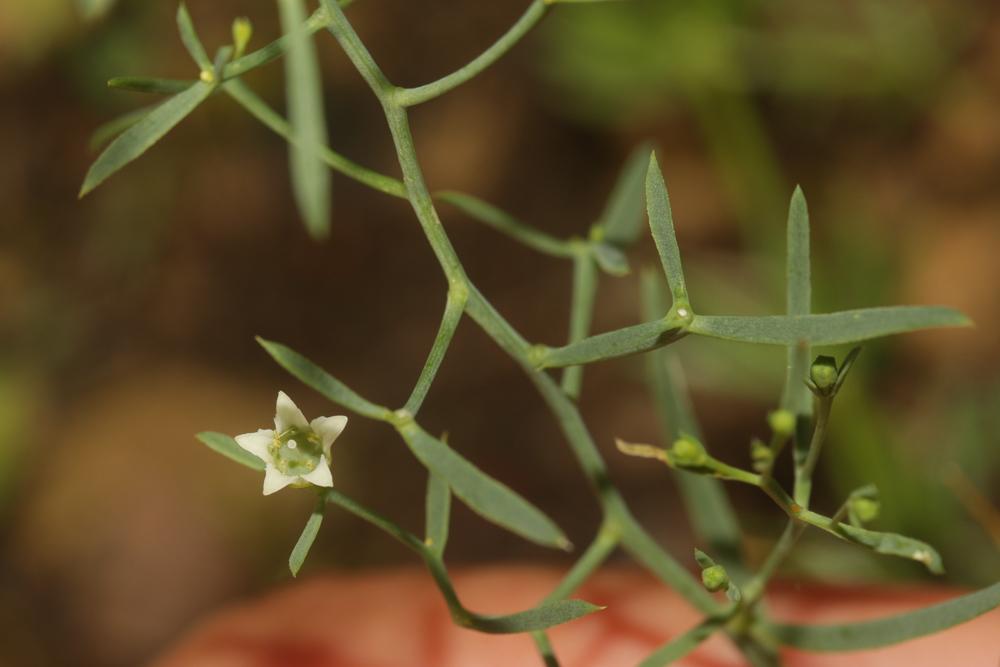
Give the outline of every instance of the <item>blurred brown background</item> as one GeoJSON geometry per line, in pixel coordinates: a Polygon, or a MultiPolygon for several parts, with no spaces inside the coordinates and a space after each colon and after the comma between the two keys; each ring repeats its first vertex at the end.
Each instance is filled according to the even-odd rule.
{"type": "MultiPolygon", "coordinates": [[[[130,74],[192,78],[196,74],[175,33],[173,2],[5,0],[0,5],[0,599],[2,665],[129,665],[151,656],[208,610],[286,581],[285,560],[309,509],[309,493],[290,491],[262,498],[259,478],[196,444],[196,431],[247,432],[270,422],[276,390],[285,388],[311,417],[336,411],[276,367],[252,340],[255,333],[289,343],[380,404],[401,405],[418,373],[444,307],[444,283],[408,206],[336,177],[333,236],[321,246],[307,239],[290,200],[285,145],[224,98],[212,99],[148,154],[80,203],[75,194],[93,154],[87,140],[95,126],[151,100],[105,88],[108,77],[130,74]]],[[[794,183],[802,183],[812,207],[816,310],[898,303],[944,303],[961,308],[977,321],[976,329],[916,334],[869,345],[836,410],[833,439],[825,453],[820,508],[832,512],[850,489],[873,480],[883,492],[882,528],[929,540],[942,551],[951,581],[969,585],[994,580],[1000,566],[995,520],[1000,470],[1000,225],[1000,7],[989,0],[742,1],[638,0],[605,5],[556,7],[537,32],[479,79],[412,114],[418,148],[430,185],[471,192],[556,235],[585,234],[629,149],[645,137],[658,143],[696,307],[705,313],[776,313],[782,304],[784,212],[794,183]]],[[[549,511],[579,545],[590,537],[599,514],[549,414],[511,362],[465,321],[421,415],[429,431],[448,430],[454,447],[549,511]]],[[[348,14],[390,77],[400,85],[424,83],[463,64],[504,31],[528,3],[361,1],[348,14]]],[[[685,560],[692,540],[664,469],[615,455],[613,436],[656,441],[660,434],[636,359],[589,368],[581,405],[617,481],[654,534],[685,560]]],[[[445,222],[473,280],[529,339],[556,344],[565,336],[570,266],[532,253],[444,207],[445,222]]],[[[711,448],[743,464],[750,435],[764,435],[764,413],[774,405],[783,372],[782,351],[687,339],[679,344],[711,448]]],[[[424,472],[389,429],[354,418],[336,447],[333,476],[339,488],[415,529],[421,525],[424,472]]],[[[330,36],[320,34],[331,144],[360,163],[395,175],[395,159],[379,109],[330,36]]],[[[358,521],[332,509],[305,571],[410,563],[409,554],[358,521]]],[[[813,535],[789,566],[800,574],[837,581],[922,577],[922,572],[813,535]]],[[[494,528],[458,506],[454,519],[450,561],[560,560],[494,528]]],[[[227,41],[231,19],[247,14],[257,28],[251,49],[278,35],[273,2],[189,0],[189,8],[210,51],[227,41]]],[[[637,322],[636,280],[602,280],[596,331],[637,322]]],[[[763,498],[736,489],[752,555],[761,553],[783,522],[763,498]]],[[[246,79],[281,109],[282,67],[274,63],[246,79]]],[[[631,256],[635,268],[654,257],[647,242],[631,256]]]]}

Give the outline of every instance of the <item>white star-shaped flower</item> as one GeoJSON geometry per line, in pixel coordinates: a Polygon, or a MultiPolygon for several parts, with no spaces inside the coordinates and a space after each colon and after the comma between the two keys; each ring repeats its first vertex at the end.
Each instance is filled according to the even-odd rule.
{"type": "Polygon", "coordinates": [[[333,482],[330,467],[330,447],[344,429],[349,419],[345,416],[320,417],[308,422],[301,411],[285,393],[278,391],[273,430],[261,429],[255,432],[236,436],[235,441],[244,449],[265,462],[264,495],[270,495],[289,485],[300,487],[312,485],[332,488],[333,482]]]}

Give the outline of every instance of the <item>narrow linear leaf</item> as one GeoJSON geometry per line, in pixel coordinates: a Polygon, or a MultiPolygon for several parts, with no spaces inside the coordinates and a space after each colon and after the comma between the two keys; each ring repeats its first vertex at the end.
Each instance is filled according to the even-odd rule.
{"type": "MultiPolygon", "coordinates": [[[[786,262],[786,314],[792,316],[811,315],[811,283],[810,226],[807,202],[800,187],[796,187],[790,202],[786,234],[787,253],[786,262]]],[[[786,353],[786,375],[780,406],[804,421],[812,413],[812,402],[809,390],[804,384],[811,358],[811,352],[809,344],[801,341],[788,346],[786,353]]]]}
{"type": "Polygon", "coordinates": [[[881,647],[936,633],[966,622],[993,610],[1000,606],[1000,582],[984,589],[935,605],[911,612],[867,622],[839,625],[810,626],[774,624],[767,627],[768,632],[783,644],[808,651],[825,652],[853,651],[881,647]]]}
{"type": "Polygon", "coordinates": [[[603,239],[607,242],[622,248],[632,245],[641,233],[645,206],[645,182],[652,146],[647,142],[643,142],[630,153],[609,196],[606,206],[599,221],[604,232],[603,239]]]}
{"type": "Polygon", "coordinates": [[[439,556],[443,554],[447,544],[450,520],[451,492],[447,482],[441,477],[429,471],[425,505],[425,542],[430,549],[439,556]]]}
{"type": "Polygon", "coordinates": [[[662,667],[682,658],[695,649],[718,629],[720,625],[718,621],[705,621],[690,630],[666,643],[640,663],[637,667],[662,667]]]}
{"type": "Polygon", "coordinates": [[[666,345],[678,339],[681,330],[662,319],[623,328],[615,331],[590,337],[578,342],[561,347],[547,350],[540,365],[545,368],[558,367],[602,361],[643,352],[666,345]]]}
{"type": "Polygon", "coordinates": [[[317,536],[322,524],[324,503],[322,501],[313,512],[305,525],[299,538],[293,548],[288,561],[290,571],[293,577],[297,576],[317,536]]]}
{"type": "Polygon", "coordinates": [[[415,456],[429,470],[447,483],[455,495],[474,511],[488,520],[540,545],[568,549],[571,544],[555,523],[537,508],[511,489],[483,472],[440,440],[430,435],[412,421],[399,427],[400,433],[415,456]]]}
{"type": "Polygon", "coordinates": [[[233,438],[225,434],[216,432],[203,432],[196,435],[197,439],[211,449],[234,461],[257,471],[264,471],[266,463],[239,446],[233,438]]]}
{"type": "Polygon", "coordinates": [[[101,154],[88,171],[78,196],[83,197],[120,169],[140,156],[187,116],[211,94],[213,86],[203,82],[197,82],[185,91],[165,101],[135,123],[114,140],[101,154]]]}
{"type": "Polygon", "coordinates": [[[97,151],[104,145],[129,128],[136,124],[152,111],[157,105],[140,108],[126,113],[101,125],[93,131],[88,143],[89,148],[93,151],[97,151]]]}
{"type": "Polygon", "coordinates": [[[322,159],[320,150],[327,145],[327,134],[322,91],[322,84],[315,45],[304,24],[307,16],[303,0],[278,0],[282,28],[289,38],[285,63],[287,108],[292,131],[298,140],[290,144],[290,170],[295,200],[309,232],[315,238],[324,238],[329,232],[331,205],[331,176],[322,159]]]}
{"type": "Polygon", "coordinates": [[[611,276],[620,277],[627,275],[631,272],[628,260],[626,256],[618,247],[605,242],[592,244],[592,255],[594,259],[603,271],[611,276]]]}
{"type": "MultiPolygon", "coordinates": [[[[738,521],[721,482],[714,478],[671,468],[695,532],[735,575],[742,570],[741,533],[738,521]]],[[[646,357],[647,382],[652,390],[664,435],[665,442],[674,442],[685,433],[701,440],[701,430],[693,411],[682,368],[676,354],[668,349],[659,349],[646,357]]],[[[653,317],[667,309],[662,277],[653,271],[644,270],[641,276],[641,299],[644,317],[653,317]]]]}
{"type": "Polygon", "coordinates": [[[667,189],[654,152],[653,152],[650,156],[645,185],[646,189],[646,202],[650,227],[670,289],[675,304],[685,304],[689,303],[677,240],[674,227],[667,189]]]}
{"type": "Polygon", "coordinates": [[[193,85],[196,81],[132,76],[111,78],[107,83],[109,88],[135,92],[159,94],[175,94],[185,91],[193,85]]]}
{"type": "Polygon", "coordinates": [[[878,532],[842,523],[838,525],[839,532],[846,536],[848,540],[869,548],[880,554],[896,556],[914,560],[922,564],[931,572],[935,574],[943,574],[944,570],[941,558],[937,551],[929,545],[919,540],[894,533],[878,532]]]}
{"type": "Polygon", "coordinates": [[[972,323],[965,315],[952,309],[938,306],[893,306],[844,311],[826,314],[787,316],[710,316],[696,315],[689,329],[689,333],[742,342],[776,345],[794,345],[803,341],[815,346],[847,344],[884,336],[931,328],[968,326],[972,323]]]}
{"type": "Polygon", "coordinates": [[[586,601],[578,600],[562,600],[541,605],[533,609],[505,616],[489,616],[473,614],[468,626],[482,632],[496,634],[512,634],[542,630],[574,620],[603,609],[586,601]]]}
{"type": "Polygon", "coordinates": [[[258,337],[257,341],[279,364],[295,377],[330,400],[363,416],[384,421],[390,413],[388,409],[370,402],[362,397],[308,359],[287,346],[258,337]]]}
{"type": "Polygon", "coordinates": [[[194,27],[193,22],[184,2],[179,4],[176,19],[179,32],[183,43],[188,52],[197,65],[204,71],[206,70],[211,71],[213,66],[211,61],[194,27]]]}

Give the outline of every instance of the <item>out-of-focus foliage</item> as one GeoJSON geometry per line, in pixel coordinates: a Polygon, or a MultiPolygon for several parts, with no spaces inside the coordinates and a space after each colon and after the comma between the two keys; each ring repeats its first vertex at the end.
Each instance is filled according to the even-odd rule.
{"type": "Polygon", "coordinates": [[[579,117],[606,122],[615,118],[662,114],[667,103],[721,94],[773,93],[817,105],[843,99],[913,101],[923,96],[928,84],[941,76],[957,37],[946,28],[957,10],[897,0],[864,0],[830,3],[819,0],[770,2],[731,0],[710,0],[695,3],[676,0],[637,0],[626,13],[611,5],[598,5],[554,18],[549,27],[549,48],[544,66],[548,76],[571,94],[572,112],[579,117]]]}

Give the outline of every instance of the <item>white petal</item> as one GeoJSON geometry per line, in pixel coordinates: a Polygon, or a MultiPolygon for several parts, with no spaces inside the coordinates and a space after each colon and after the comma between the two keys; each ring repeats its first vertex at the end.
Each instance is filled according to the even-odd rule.
{"type": "Polygon", "coordinates": [[[301,476],[302,479],[314,485],[324,487],[333,487],[332,475],[327,460],[325,456],[321,456],[319,463],[315,469],[309,473],[301,476]]]}
{"type": "Polygon", "coordinates": [[[289,428],[296,427],[303,429],[308,428],[308,423],[300,409],[295,404],[289,396],[280,390],[277,397],[276,406],[275,427],[278,433],[282,433],[289,428]]]}
{"type": "Polygon", "coordinates": [[[272,465],[268,464],[265,470],[265,477],[263,487],[263,495],[270,495],[295,482],[297,477],[286,475],[280,472],[277,468],[272,465]]]}
{"type": "Polygon", "coordinates": [[[330,447],[346,426],[349,417],[343,416],[334,416],[332,417],[319,417],[313,420],[310,424],[310,428],[320,436],[324,451],[328,452],[330,447]]]}
{"type": "Polygon", "coordinates": [[[274,431],[265,429],[261,429],[255,432],[239,435],[235,437],[236,443],[242,448],[257,457],[266,462],[270,460],[267,449],[274,436],[274,431]]]}

